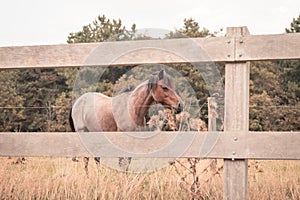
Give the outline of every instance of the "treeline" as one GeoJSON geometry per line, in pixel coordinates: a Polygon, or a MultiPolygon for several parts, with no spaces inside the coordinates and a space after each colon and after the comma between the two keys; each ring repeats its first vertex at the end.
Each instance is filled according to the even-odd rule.
{"type": "MultiPolygon", "coordinates": [[[[0,125],[1,131],[70,131],[68,120],[69,111],[75,98],[82,93],[89,91],[96,91],[111,96],[118,92],[130,90],[136,86],[143,77],[137,77],[136,74],[151,74],[153,67],[122,66],[118,67],[99,68],[95,67],[91,68],[45,69],[32,69],[4,70],[0,71],[0,89],[1,93],[0,108],[0,125]],[[124,87],[116,90],[116,85],[124,87]],[[133,70],[136,75],[130,74],[133,70]]],[[[251,62],[250,87],[250,129],[255,131],[282,130],[300,130],[300,60],[293,61],[259,62],[251,62]]],[[[195,64],[176,64],[164,66],[167,70],[177,72],[181,76],[175,77],[177,85],[185,82],[193,88],[194,94],[186,90],[186,86],[180,91],[187,103],[187,109],[193,117],[203,119],[207,124],[207,98],[214,95],[217,99],[219,114],[218,122],[220,129],[223,121],[224,87],[224,63],[202,65],[200,70],[195,64]],[[220,76],[216,77],[213,69],[217,69],[220,76]],[[214,82],[214,87],[208,82],[208,78],[214,82]]],[[[123,25],[121,20],[110,20],[104,16],[100,16],[89,25],[83,27],[81,31],[70,33],[67,39],[67,43],[117,41],[128,40],[155,39],[149,35],[138,32],[134,23],[129,30],[123,25]]],[[[206,29],[201,29],[198,23],[192,19],[185,19],[183,27],[167,34],[162,38],[197,37],[215,37],[215,34],[206,29]]],[[[290,28],[285,29],[287,33],[299,32],[300,16],[292,21],[290,28]]]]}

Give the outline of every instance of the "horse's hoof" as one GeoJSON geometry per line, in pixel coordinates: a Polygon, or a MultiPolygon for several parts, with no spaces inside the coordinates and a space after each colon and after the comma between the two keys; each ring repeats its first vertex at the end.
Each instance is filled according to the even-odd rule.
{"type": "Polygon", "coordinates": [[[72,160],[74,162],[79,162],[78,158],[77,157],[73,157],[72,160]]]}

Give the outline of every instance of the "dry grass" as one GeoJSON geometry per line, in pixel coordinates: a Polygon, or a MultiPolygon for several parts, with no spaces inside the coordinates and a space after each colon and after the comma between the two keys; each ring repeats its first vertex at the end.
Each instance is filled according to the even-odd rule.
{"type": "Polygon", "coordinates": [[[300,161],[250,161],[249,180],[249,199],[272,200],[283,200],[287,199],[296,200],[300,200],[300,161]]]}
{"type": "MultiPolygon", "coordinates": [[[[84,171],[82,161],[78,162],[72,162],[70,158],[29,158],[25,164],[12,164],[17,158],[9,159],[3,156],[0,160],[1,164],[0,169],[0,199],[168,199],[190,199],[191,195],[189,191],[183,188],[189,183],[183,181],[181,175],[177,173],[174,167],[170,166],[156,172],[140,174],[131,174],[119,173],[115,170],[110,169],[102,166],[98,167],[93,161],[90,165],[89,176],[87,177],[84,171]]],[[[250,161],[251,165],[249,168],[249,199],[300,199],[300,161],[250,161]]],[[[222,173],[213,176],[200,184],[200,193],[203,199],[222,199],[222,173]]],[[[184,173],[186,169],[182,168],[178,165],[177,169],[184,173]]],[[[197,165],[199,169],[204,166],[197,165]]],[[[203,176],[197,175],[201,178],[203,176]]]]}

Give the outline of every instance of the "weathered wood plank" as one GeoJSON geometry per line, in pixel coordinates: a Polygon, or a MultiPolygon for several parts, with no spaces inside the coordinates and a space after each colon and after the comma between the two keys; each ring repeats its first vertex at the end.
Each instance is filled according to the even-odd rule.
{"type": "Polygon", "coordinates": [[[218,118],[217,109],[217,103],[215,97],[208,97],[207,101],[208,105],[208,131],[217,131],[217,126],[216,119],[218,118]]]}
{"type": "MultiPolygon", "coordinates": [[[[225,101],[224,124],[224,131],[236,131],[240,132],[239,136],[243,134],[249,130],[249,91],[250,69],[250,62],[236,62],[234,63],[226,63],[225,68],[225,101]]],[[[248,183],[247,179],[248,175],[248,160],[240,160],[236,162],[226,159],[224,161],[224,194],[223,198],[228,200],[235,199],[248,199],[248,183]]],[[[227,28],[227,36],[232,37],[242,37],[245,35],[251,35],[246,27],[235,27],[231,28],[227,28]]],[[[235,59],[238,57],[237,50],[238,43],[235,40],[234,44],[235,50],[234,55],[235,59]]],[[[233,150],[232,155],[237,154],[233,150]]]]}
{"type": "Polygon", "coordinates": [[[199,62],[222,61],[227,61],[231,59],[226,55],[233,50],[233,46],[228,43],[227,44],[228,38],[221,37],[217,38],[174,39],[162,40],[154,40],[111,42],[80,44],[68,44],[56,45],[34,46],[4,47],[0,47],[0,68],[4,69],[15,68],[63,67],[99,66],[120,65],[134,65],[148,63],[176,63],[199,62]]]}
{"type": "Polygon", "coordinates": [[[227,63],[225,67],[225,92],[224,129],[227,131],[245,131],[249,129],[249,89],[250,67],[250,62],[244,63],[239,62],[237,63],[227,63]]]}
{"type": "Polygon", "coordinates": [[[245,160],[226,160],[226,162],[224,162],[224,174],[228,175],[224,177],[224,183],[225,181],[224,188],[224,194],[223,199],[234,200],[243,200],[247,199],[248,194],[247,193],[247,188],[243,188],[248,185],[248,178],[245,174],[245,168],[249,168],[248,167],[247,161],[246,163],[245,160]]]}
{"type": "Polygon", "coordinates": [[[62,156],[66,157],[79,156],[121,157],[123,156],[140,157],[191,157],[210,158],[243,159],[266,159],[287,160],[300,159],[300,132],[249,132],[242,134],[238,132],[163,132],[154,134],[150,132],[136,133],[136,137],[131,137],[129,133],[112,132],[104,133],[87,133],[80,135],[76,133],[0,133],[0,156],[62,156]],[[214,134],[215,141],[207,140],[209,134],[214,134]],[[203,149],[210,146],[210,150],[203,154],[203,149]],[[115,147],[121,147],[116,150],[115,147]]]}
{"type": "Polygon", "coordinates": [[[88,57],[99,44],[92,43],[87,45],[85,44],[63,45],[52,45],[30,46],[4,47],[0,47],[0,68],[4,69],[23,68],[28,68],[51,67],[75,67],[83,65],[85,61],[88,57]]]}
{"type": "Polygon", "coordinates": [[[196,38],[192,39],[178,39],[139,41],[110,42],[81,44],[70,44],[54,45],[7,47],[0,47],[0,68],[5,69],[23,68],[62,67],[98,66],[121,65],[134,65],[148,63],[176,63],[199,62],[226,62],[241,61],[264,60],[291,59],[300,59],[300,49],[297,47],[300,42],[300,33],[292,34],[264,35],[233,37],[196,38]],[[236,48],[233,47],[236,42],[236,48]]]}
{"type": "Polygon", "coordinates": [[[214,158],[219,156],[223,158],[230,159],[262,159],[285,160],[290,160],[299,159],[300,155],[300,149],[299,144],[300,132],[247,132],[243,134],[236,132],[237,133],[229,132],[225,132],[220,134],[219,138],[215,146],[212,150],[207,157],[214,158]]]}
{"type": "Polygon", "coordinates": [[[238,37],[236,39],[236,61],[249,61],[268,60],[291,59],[300,59],[300,50],[299,46],[300,42],[300,33],[292,33],[294,34],[289,34],[267,35],[258,35],[250,36],[250,35],[238,37]]]}
{"type": "Polygon", "coordinates": [[[0,156],[64,156],[68,157],[77,156],[86,156],[90,155],[85,149],[76,133],[47,133],[37,133],[26,132],[22,133],[0,133],[0,156]]]}

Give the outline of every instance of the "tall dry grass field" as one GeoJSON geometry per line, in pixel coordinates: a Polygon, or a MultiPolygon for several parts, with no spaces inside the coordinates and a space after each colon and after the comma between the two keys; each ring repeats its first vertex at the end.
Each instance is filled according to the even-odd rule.
{"type": "MultiPolygon", "coordinates": [[[[94,162],[90,162],[89,169],[89,176],[85,174],[82,161],[78,162],[72,162],[70,158],[30,158],[24,163],[15,164],[16,158],[0,157],[0,199],[110,199],[190,199],[196,196],[192,192],[194,177],[190,175],[186,159],[182,159],[180,163],[175,163],[176,167],[172,166],[167,167],[152,173],[128,174],[120,173],[115,170],[101,166],[97,166],[94,162]]],[[[249,199],[281,199],[300,199],[300,161],[249,161],[249,199]]],[[[199,178],[197,194],[203,199],[222,199],[222,167],[219,168],[219,172],[212,175],[208,175],[209,169],[205,170],[199,169],[205,165],[200,160],[195,169],[199,174],[202,170],[203,176],[200,174],[195,175],[199,178]]],[[[218,166],[222,165],[221,161],[218,161],[218,166]]]]}

